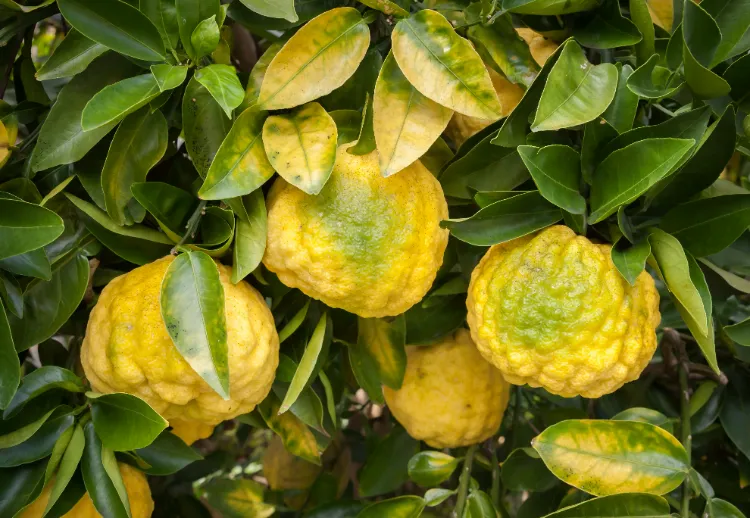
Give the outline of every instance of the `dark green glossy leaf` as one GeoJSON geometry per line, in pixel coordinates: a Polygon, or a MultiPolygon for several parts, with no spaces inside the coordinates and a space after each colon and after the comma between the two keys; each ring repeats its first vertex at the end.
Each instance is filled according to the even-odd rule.
{"type": "Polygon", "coordinates": [[[438,451],[423,451],[413,456],[409,461],[407,466],[409,478],[418,484],[424,487],[438,486],[443,482],[449,479],[459,464],[459,460],[452,456],[438,451]]]}
{"type": "Polygon", "coordinates": [[[570,147],[561,145],[552,145],[541,148],[530,146],[518,146],[518,152],[532,176],[541,194],[545,199],[563,209],[574,214],[583,214],[586,210],[586,202],[579,190],[581,178],[581,165],[579,153],[570,147]]]}
{"type": "Polygon", "coordinates": [[[362,496],[371,497],[391,492],[402,485],[408,478],[408,462],[419,450],[419,442],[409,436],[407,432],[401,427],[397,427],[371,452],[359,473],[360,492],[362,496]]]}
{"type": "Polygon", "coordinates": [[[71,29],[53,53],[44,63],[36,74],[37,78],[42,81],[74,76],[84,71],[90,63],[107,51],[107,47],[93,41],[74,29],[71,29]]]}
{"type": "Polygon", "coordinates": [[[54,334],[71,316],[83,298],[89,279],[89,264],[85,257],[77,255],[71,259],[60,261],[55,267],[50,281],[38,281],[28,286],[24,296],[24,303],[23,320],[12,315],[8,315],[17,351],[22,351],[42,342],[54,334]]]}
{"type": "Polygon", "coordinates": [[[75,474],[79,464],[82,458],[85,445],[85,437],[82,429],[80,425],[76,425],[73,429],[69,429],[70,437],[60,463],[58,470],[56,471],[55,478],[46,507],[45,512],[55,514],[52,510],[57,502],[59,501],[68,485],[75,474]]]}
{"type": "Polygon", "coordinates": [[[734,0],[710,0],[700,6],[713,17],[721,33],[721,39],[713,56],[712,65],[716,65],[728,58],[742,53],[743,40],[747,39],[748,28],[750,24],[750,8],[745,2],[734,0]]]}
{"type": "Polygon", "coordinates": [[[50,417],[31,437],[21,444],[0,450],[0,467],[11,467],[34,462],[50,455],[59,436],[74,424],[75,417],[61,406],[50,417]]]}
{"type": "Polygon", "coordinates": [[[355,110],[337,110],[329,113],[336,124],[338,137],[337,142],[338,146],[357,140],[361,125],[361,114],[355,110]]]}
{"type": "Polygon", "coordinates": [[[119,494],[116,486],[104,465],[106,461],[103,446],[95,431],[93,422],[89,421],[84,427],[85,445],[81,465],[81,469],[86,489],[93,502],[96,509],[99,513],[112,518],[129,518],[129,514],[119,494]]]}
{"type": "Polygon", "coordinates": [[[532,126],[532,131],[542,131],[553,130],[580,125],[595,119],[605,111],[614,98],[617,89],[618,75],[616,66],[606,63],[594,66],[589,63],[581,47],[573,41],[568,41],[564,46],[559,58],[549,73],[532,126]]]}
{"type": "Polygon", "coordinates": [[[44,366],[24,376],[21,384],[13,398],[3,412],[3,419],[7,419],[15,415],[31,400],[45,393],[50,390],[62,389],[68,392],[84,392],[85,388],[81,379],[71,371],[57,366],[44,366]]]}
{"type": "Polygon", "coordinates": [[[135,8],[123,2],[117,1],[104,3],[97,0],[59,0],[58,6],[62,14],[69,23],[86,37],[122,54],[147,61],[158,61],[164,59],[165,55],[164,43],[159,33],[150,20],[135,8]]]}
{"type": "MultiPolygon", "coordinates": [[[[23,295],[20,284],[18,282],[13,276],[0,272],[0,300],[8,311],[17,317],[22,318],[23,314],[23,295]]],[[[51,277],[51,269],[48,276],[51,277]]],[[[2,265],[1,260],[0,265],[2,265]]]]}
{"type": "Polygon", "coordinates": [[[106,127],[121,120],[122,118],[144,106],[160,94],[159,86],[153,74],[149,73],[122,80],[101,90],[89,101],[82,113],[82,129],[87,132],[102,127],[106,127]]]}
{"type": "Polygon", "coordinates": [[[183,131],[185,139],[185,145],[193,164],[200,175],[205,177],[219,148],[232,127],[232,121],[226,117],[221,107],[205,87],[193,77],[187,85],[183,99],[182,114],[183,131]]]}
{"type": "Polygon", "coordinates": [[[664,498],[653,495],[634,493],[606,496],[586,501],[560,510],[546,516],[545,518],[591,518],[595,517],[602,518],[635,518],[639,517],[648,518],[670,518],[670,506],[664,498]]]}
{"type": "MultiPolygon", "coordinates": [[[[724,327],[724,330],[731,339],[740,344],[746,346],[750,346],[750,318],[736,324],[724,327]]],[[[749,454],[748,458],[750,458],[749,454]]]]}
{"type": "Polygon", "coordinates": [[[633,287],[637,278],[644,270],[646,261],[651,253],[651,247],[647,238],[632,246],[626,239],[620,239],[614,245],[611,250],[611,257],[614,264],[620,273],[628,282],[633,287]]]}
{"type": "Polygon", "coordinates": [[[50,417],[57,409],[53,408],[37,418],[30,421],[24,417],[21,418],[22,425],[0,436],[0,449],[6,449],[11,448],[23,443],[31,437],[47,422],[50,417]]]}
{"type": "Polygon", "coordinates": [[[218,268],[209,256],[201,252],[187,252],[179,255],[170,265],[165,274],[161,290],[161,311],[167,329],[177,349],[191,366],[207,383],[210,387],[225,399],[229,399],[229,371],[224,302],[224,291],[220,282],[218,268]]]}
{"type": "Polygon", "coordinates": [[[204,458],[192,448],[187,445],[179,438],[169,431],[164,430],[160,433],[152,443],[144,448],[139,449],[134,452],[150,466],[146,471],[148,474],[162,476],[173,474],[190,464],[204,458]]]}
{"type": "Polygon", "coordinates": [[[420,497],[411,495],[412,496],[402,496],[379,502],[372,504],[357,514],[357,518],[379,518],[387,516],[390,518],[418,518],[421,514],[425,506],[424,500],[420,497]]]}
{"type": "Polygon", "coordinates": [[[13,516],[40,494],[44,485],[45,470],[47,461],[44,460],[10,469],[0,469],[0,513],[4,516],[13,516]]]}
{"type": "Polygon", "coordinates": [[[725,80],[709,69],[722,38],[722,34],[715,20],[700,6],[691,0],[687,0],[684,4],[682,31],[684,40],[683,52],[685,80],[697,97],[706,98],[720,97],[729,94],[730,86],[725,80]]]}
{"type": "Polygon", "coordinates": [[[441,223],[444,228],[448,228],[455,237],[463,241],[476,246],[489,246],[511,240],[528,234],[553,224],[563,218],[559,208],[546,201],[537,190],[496,202],[482,209],[469,218],[458,220],[448,220],[441,223]]]}
{"type": "Polygon", "coordinates": [[[622,16],[620,9],[619,2],[610,0],[604,2],[585,25],[573,32],[576,40],[586,47],[601,49],[610,49],[618,47],[629,46],[639,43],[643,38],[637,26],[630,20],[622,16]]]}
{"type": "Polygon", "coordinates": [[[220,0],[176,0],[176,7],[179,33],[182,44],[190,58],[194,60],[197,58],[196,53],[192,45],[191,38],[192,34],[201,21],[205,20],[213,16],[220,17],[220,0]]]}
{"type": "MultiPolygon", "coordinates": [[[[292,406],[306,386],[314,380],[312,376],[321,354],[326,344],[327,323],[328,319],[327,314],[324,313],[320,318],[312,334],[292,380],[289,388],[279,409],[279,413],[284,413],[292,406]]],[[[330,329],[328,333],[330,337],[330,329]]]]}
{"type": "Polygon", "coordinates": [[[629,78],[634,72],[630,65],[617,65],[619,77],[617,89],[614,99],[602,116],[619,134],[632,129],[638,108],[639,96],[633,93],[627,86],[627,82],[629,78]]]}
{"type": "Polygon", "coordinates": [[[112,394],[90,395],[91,413],[96,432],[104,446],[115,451],[128,451],[147,447],[169,424],[143,400],[133,395],[121,393],[112,394]]]}
{"type": "Polygon", "coordinates": [[[179,41],[179,31],[176,6],[174,0],[140,0],[139,5],[139,9],[155,26],[160,34],[165,45],[168,50],[173,50],[177,48],[179,41]]]}
{"type": "Polygon", "coordinates": [[[502,469],[501,474],[503,483],[503,487],[510,491],[534,491],[539,492],[548,490],[558,483],[558,479],[549,471],[534,449],[530,448],[520,448],[513,451],[509,456],[502,464],[502,469]]]}
{"type": "Polygon", "coordinates": [[[179,188],[163,182],[132,183],[130,190],[137,202],[147,210],[157,221],[162,229],[175,243],[179,241],[181,234],[185,232],[185,223],[197,203],[194,197],[187,192],[179,188]]]}
{"type": "MultiPolygon", "coordinates": [[[[710,515],[714,518],[745,518],[745,515],[733,504],[724,500],[716,498],[712,498],[710,502],[710,515]]],[[[707,511],[703,511],[705,516],[707,511]]],[[[706,509],[709,509],[708,504],[706,509]]]]}
{"type": "Polygon", "coordinates": [[[740,375],[731,375],[729,385],[726,387],[724,401],[721,411],[720,418],[721,423],[724,430],[731,440],[744,455],[750,459],[750,435],[747,434],[748,426],[750,426],[750,412],[748,412],[748,395],[750,395],[750,387],[745,379],[740,375]]]}
{"type": "Polygon", "coordinates": [[[521,14],[546,15],[560,15],[590,10],[599,6],[599,0],[576,0],[572,1],[554,0],[504,0],[502,3],[503,10],[521,14]]]}
{"type": "Polygon", "coordinates": [[[55,213],[41,206],[16,199],[0,198],[0,260],[40,248],[54,241],[64,230],[63,220],[55,213]]]}
{"type": "Polygon", "coordinates": [[[0,301],[0,408],[6,408],[14,397],[20,381],[21,373],[10,327],[3,304],[0,301]]]}
{"type": "Polygon", "coordinates": [[[91,131],[84,131],[81,124],[81,114],[89,101],[104,88],[130,75],[136,67],[124,58],[108,53],[95,61],[83,72],[75,76],[60,92],[55,103],[44,122],[31,158],[31,167],[33,171],[41,171],[58,165],[71,163],[79,160],[114,127],[115,123],[111,123],[91,131]]]}
{"type": "Polygon", "coordinates": [[[348,357],[352,372],[358,384],[368,395],[370,399],[379,404],[384,404],[385,402],[382,390],[382,381],[380,378],[380,370],[375,360],[365,347],[357,343],[348,344],[348,357]]]}
{"type": "Polygon", "coordinates": [[[259,266],[265,250],[267,234],[267,213],[262,190],[258,189],[252,193],[242,198],[241,202],[244,207],[247,218],[244,218],[238,214],[233,252],[232,283],[238,283],[259,266]]]}
{"type": "Polygon", "coordinates": [[[671,75],[668,69],[658,66],[659,60],[659,56],[654,54],[628,77],[626,83],[628,89],[635,94],[646,99],[659,99],[672,96],[681,88],[683,83],[679,81],[679,77],[671,75]]]}

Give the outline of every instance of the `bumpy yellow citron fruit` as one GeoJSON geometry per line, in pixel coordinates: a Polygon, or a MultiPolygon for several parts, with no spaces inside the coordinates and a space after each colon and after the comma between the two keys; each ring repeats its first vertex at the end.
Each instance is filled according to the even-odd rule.
{"type": "Polygon", "coordinates": [[[113,279],[105,288],[91,314],[81,352],[81,363],[93,389],[102,393],[125,392],[142,398],[166,419],[175,422],[178,434],[190,441],[210,434],[210,426],[253,410],[256,404],[263,400],[270,390],[278,363],[279,340],[271,313],[261,295],[244,281],[235,285],[230,282],[231,269],[219,264],[220,281],[224,289],[231,399],[225,400],[213,391],[185,360],[174,345],[163,322],[160,309],[160,291],[163,277],[174,257],[168,256],[113,279]],[[194,425],[195,430],[188,432],[179,431],[194,425]]]}
{"type": "Polygon", "coordinates": [[[169,422],[172,429],[172,433],[177,436],[187,444],[190,445],[199,440],[207,438],[211,436],[215,428],[215,424],[203,423],[203,422],[178,419],[171,419],[169,422]]]}
{"type": "Polygon", "coordinates": [[[448,212],[441,186],[432,174],[418,161],[386,179],[380,174],[377,151],[361,156],[349,154],[346,145],[338,148],[334,169],[326,185],[318,195],[309,195],[280,178],[275,182],[268,196],[268,239],[263,263],[287,286],[294,287],[332,307],[340,308],[363,317],[381,317],[401,314],[423,298],[435,279],[448,241],[448,232],[439,226],[440,221],[447,218],[448,212]]]}
{"type": "Polygon", "coordinates": [[[580,396],[595,398],[610,393],[638,377],[651,358],[657,345],[655,330],[660,321],[659,296],[652,278],[646,271],[639,275],[633,287],[619,274],[610,257],[610,245],[595,244],[564,226],[552,226],[538,233],[491,247],[472,273],[467,302],[469,323],[474,341],[484,357],[498,367],[508,382],[544,388],[552,393],[567,397],[580,396]]]}
{"type": "Polygon", "coordinates": [[[532,30],[527,28],[517,28],[516,31],[521,38],[527,43],[534,59],[540,66],[543,66],[548,58],[555,52],[559,45],[555,42],[532,30]]]}
{"type": "MultiPolygon", "coordinates": [[[[467,139],[493,123],[496,120],[481,119],[464,115],[456,112],[451,119],[445,131],[446,134],[458,147],[467,139]]],[[[493,85],[500,101],[502,107],[501,118],[508,116],[521,100],[524,94],[524,90],[518,85],[511,82],[505,77],[491,68],[487,67],[493,85]]]]}
{"type": "MultiPolygon", "coordinates": [[[[146,476],[137,469],[126,464],[118,464],[130,505],[131,518],[150,518],[153,512],[154,504],[146,476]]],[[[41,518],[47,505],[54,483],[54,479],[47,484],[38,498],[20,514],[20,518],[41,518]]],[[[64,514],[62,518],[100,518],[101,516],[95,508],[93,502],[87,492],[71,510],[64,514]]]]}
{"type": "Polygon", "coordinates": [[[503,378],[500,372],[480,355],[472,341],[468,330],[462,329],[442,341],[429,346],[407,346],[408,361],[403,384],[399,391],[383,387],[386,402],[392,413],[412,437],[423,441],[435,448],[450,448],[470,445],[486,440],[497,431],[508,403],[509,385],[503,378]]]}

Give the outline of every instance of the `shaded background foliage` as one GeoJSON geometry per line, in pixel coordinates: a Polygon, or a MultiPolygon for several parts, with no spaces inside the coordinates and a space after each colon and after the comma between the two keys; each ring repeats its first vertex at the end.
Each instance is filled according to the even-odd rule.
{"type": "MultiPolygon", "coordinates": [[[[439,0],[275,0],[46,0],[42,2],[2,0],[0,4],[0,122],[0,409],[0,516],[13,516],[36,497],[55,470],[62,494],[47,516],[60,516],[88,489],[104,516],[123,516],[125,507],[111,488],[83,483],[116,457],[149,473],[158,516],[425,516],[516,517],[566,516],[686,516],[738,517],[750,511],[750,298],[750,212],[747,99],[750,88],[750,10],[742,0],[667,1],[439,0]],[[516,387],[498,435],[483,445],[449,452],[430,451],[406,434],[385,409],[380,385],[399,386],[403,376],[405,344],[429,344],[465,324],[468,277],[487,247],[562,222],[595,240],[613,243],[612,260],[629,282],[647,267],[657,278],[662,297],[659,351],[640,379],[598,400],[556,397],[539,388],[516,387]],[[77,357],[89,313],[101,288],[117,275],[169,253],[177,246],[184,261],[220,258],[261,292],[271,306],[283,342],[280,364],[271,395],[252,413],[221,424],[211,438],[191,448],[166,430],[166,423],[144,402],[132,396],[88,394],[77,357]],[[291,174],[271,151],[298,154],[273,138],[304,117],[313,118],[319,131],[341,143],[357,141],[357,153],[392,151],[380,169],[392,175],[418,157],[439,178],[449,202],[451,239],[437,280],[426,298],[396,319],[368,321],[324,305],[288,288],[260,264],[265,245],[265,193],[271,176],[291,174]],[[356,34],[333,54],[350,68],[333,88],[264,77],[272,60],[296,33],[356,34]],[[287,451],[323,466],[309,492],[268,490],[261,460],[272,436],[281,436],[287,451]],[[488,93],[482,84],[470,95],[450,89],[461,64],[484,65],[518,94],[480,107],[473,98],[488,93]],[[460,100],[463,113],[504,116],[468,138],[444,130],[460,100]],[[393,121],[412,122],[403,99],[418,99],[426,124],[414,130],[416,146],[390,139],[393,121]],[[561,464],[559,441],[572,437],[585,445],[573,466],[561,464]],[[433,71],[421,77],[398,57],[424,54],[433,71]],[[608,474],[630,470],[632,484],[624,495],[607,484],[608,474]],[[429,55],[439,47],[438,33],[452,40],[441,69],[429,55]],[[584,465],[592,480],[577,488],[567,484],[584,465]],[[533,29],[542,40],[520,40],[513,27],[533,29]],[[646,465],[656,466],[657,485],[645,486],[646,465]],[[542,43],[552,46],[539,64],[532,53],[542,43]],[[409,32],[423,36],[421,47],[408,38],[409,32]],[[376,342],[393,354],[377,354],[376,342]]],[[[331,173],[331,157],[322,154],[298,187],[318,193],[331,173]]],[[[212,387],[222,391],[221,344],[218,338],[209,344],[215,362],[212,387]]],[[[177,290],[196,280],[182,276],[173,281],[177,290]]]]}

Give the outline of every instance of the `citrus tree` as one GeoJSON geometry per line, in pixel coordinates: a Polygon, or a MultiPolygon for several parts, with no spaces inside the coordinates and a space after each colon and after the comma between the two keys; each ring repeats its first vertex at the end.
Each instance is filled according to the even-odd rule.
{"type": "Polygon", "coordinates": [[[68,0],[0,0],[0,513],[0,517],[307,517],[311,518],[664,517],[739,518],[750,512],[750,180],[747,157],[750,153],[750,9],[744,0],[68,0]]]}

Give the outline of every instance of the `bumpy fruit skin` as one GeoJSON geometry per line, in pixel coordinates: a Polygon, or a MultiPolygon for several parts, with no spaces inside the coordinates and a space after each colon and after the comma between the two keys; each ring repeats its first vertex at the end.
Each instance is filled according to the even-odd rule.
{"type": "MultiPolygon", "coordinates": [[[[494,120],[482,119],[468,116],[455,112],[445,131],[446,134],[458,147],[467,139],[496,121],[494,120]]],[[[502,106],[501,118],[509,115],[518,104],[524,95],[524,90],[518,85],[513,83],[490,67],[487,68],[494,87],[502,106]]]]}
{"type": "Polygon", "coordinates": [[[179,419],[170,419],[170,425],[172,428],[172,433],[181,439],[188,445],[192,445],[196,441],[210,437],[214,430],[216,424],[209,424],[196,421],[187,421],[179,419]]]}
{"type": "Polygon", "coordinates": [[[104,289],[91,314],[81,352],[81,363],[93,389],[102,393],[123,392],[133,394],[145,400],[166,419],[193,422],[205,435],[207,427],[253,410],[256,404],[263,400],[270,390],[278,363],[279,340],[271,313],[261,295],[244,281],[234,285],[230,281],[231,269],[219,264],[220,279],[224,290],[230,379],[230,400],[225,400],[213,391],[183,358],[174,345],[163,322],[160,309],[160,291],[163,277],[173,257],[167,256],[114,279],[104,289]]]}
{"type": "MultiPolygon", "coordinates": [[[[135,468],[125,464],[118,464],[129,501],[132,518],[150,518],[153,512],[154,504],[146,476],[135,468]]],[[[85,493],[72,509],[62,516],[64,518],[101,518],[88,493],[85,493]]],[[[20,518],[42,518],[53,487],[53,480],[47,484],[38,498],[21,513],[20,518]]]]}
{"type": "Polygon", "coordinates": [[[469,324],[473,338],[483,356],[497,367],[510,383],[544,388],[552,393],[567,397],[582,396],[594,399],[614,391],[627,382],[636,379],[651,359],[657,344],[655,330],[660,321],[659,296],[652,278],[647,272],[641,273],[632,287],[619,274],[610,257],[611,246],[593,243],[564,226],[552,226],[538,233],[491,247],[472,273],[467,302],[469,324]]]}
{"type": "Polygon", "coordinates": [[[498,371],[479,354],[467,329],[460,329],[452,336],[430,346],[407,346],[408,363],[401,390],[383,389],[386,402],[392,413],[412,437],[423,441],[435,448],[451,448],[471,445],[491,437],[499,427],[509,399],[509,385],[498,371]]]}
{"type": "Polygon", "coordinates": [[[268,239],[263,263],[287,286],[294,287],[332,307],[340,308],[363,317],[381,317],[401,314],[422,299],[432,284],[442,261],[449,234],[439,226],[440,221],[447,218],[448,212],[441,186],[434,176],[418,161],[388,179],[381,176],[376,151],[361,157],[347,153],[348,144],[338,148],[334,171],[319,195],[309,195],[279,178],[274,184],[268,196],[268,239]]]}

